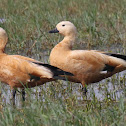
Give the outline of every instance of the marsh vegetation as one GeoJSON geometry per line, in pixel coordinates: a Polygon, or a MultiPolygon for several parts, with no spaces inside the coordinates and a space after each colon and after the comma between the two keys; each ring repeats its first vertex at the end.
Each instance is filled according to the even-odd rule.
{"type": "MultiPolygon", "coordinates": [[[[57,23],[63,20],[68,20],[75,24],[77,28],[78,34],[78,39],[74,46],[74,49],[95,49],[109,52],[125,54],[126,55],[126,0],[68,0],[24,0],[20,1],[14,0],[0,0],[0,19],[5,19],[3,22],[0,20],[0,27],[2,27],[7,31],[9,39],[6,49],[6,53],[11,54],[17,54],[31,57],[46,63],[49,63],[48,59],[51,49],[63,38],[58,35],[52,35],[48,34],[48,31],[55,27],[57,23]]],[[[52,82],[47,83],[41,86],[30,89],[26,89],[27,94],[25,102],[22,102],[20,92],[16,98],[16,106],[12,106],[11,101],[11,93],[9,86],[1,83],[0,86],[0,126],[14,126],[18,125],[33,126],[67,126],[71,125],[94,126],[102,126],[106,125],[107,126],[111,125],[116,126],[116,125],[121,126],[126,125],[126,76],[126,72],[124,71],[96,84],[88,85],[88,92],[87,97],[83,96],[81,90],[81,84],[60,81],[52,82]]]]}

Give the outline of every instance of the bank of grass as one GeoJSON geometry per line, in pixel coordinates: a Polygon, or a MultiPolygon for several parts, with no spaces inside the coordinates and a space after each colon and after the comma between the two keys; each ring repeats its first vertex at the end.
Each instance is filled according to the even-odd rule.
{"type": "MultiPolygon", "coordinates": [[[[73,47],[76,49],[94,49],[105,50],[111,52],[115,52],[123,54],[126,54],[126,4],[125,0],[117,1],[119,0],[50,0],[24,0],[20,1],[12,0],[0,0],[0,18],[4,18],[6,20],[5,23],[0,23],[0,26],[4,28],[7,32],[9,37],[9,41],[7,45],[6,52],[10,54],[21,54],[27,56],[29,56],[47,63],[50,51],[56,43],[62,39],[62,37],[58,35],[54,35],[47,34],[49,30],[54,28],[57,23],[63,20],[68,20],[74,23],[77,28],[78,32],[78,40],[73,47]]],[[[126,107],[125,98],[126,94],[125,87],[125,75],[123,78],[114,76],[110,80],[110,83],[114,86],[113,91],[108,90],[108,86],[106,86],[109,82],[107,80],[104,84],[100,83],[98,87],[103,92],[104,98],[101,102],[96,97],[94,92],[90,90],[90,98],[85,98],[81,93],[82,98],[78,100],[78,95],[73,92],[70,87],[74,87],[75,84],[67,83],[68,87],[66,88],[62,85],[63,81],[59,81],[56,83],[49,83],[49,86],[43,90],[43,86],[40,86],[40,97],[37,91],[33,98],[33,93],[32,89],[27,89],[27,99],[25,103],[20,107],[16,106],[12,106],[12,104],[4,102],[3,97],[1,97],[0,102],[0,126],[7,126],[22,125],[33,126],[44,125],[48,126],[52,125],[57,126],[61,125],[65,126],[70,125],[83,125],[87,126],[102,125],[126,125],[126,107]],[[120,98],[116,98],[117,91],[123,89],[123,94],[120,98]]]]}

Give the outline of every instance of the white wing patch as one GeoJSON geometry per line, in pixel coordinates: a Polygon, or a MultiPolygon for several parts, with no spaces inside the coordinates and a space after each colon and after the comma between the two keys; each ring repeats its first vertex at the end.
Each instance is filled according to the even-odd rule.
{"type": "Polygon", "coordinates": [[[107,71],[100,71],[101,74],[107,74],[107,71]]]}

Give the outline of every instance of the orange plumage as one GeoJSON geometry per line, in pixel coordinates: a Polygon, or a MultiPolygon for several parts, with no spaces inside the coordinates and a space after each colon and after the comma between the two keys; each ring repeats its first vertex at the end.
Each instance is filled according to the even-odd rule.
{"type": "Polygon", "coordinates": [[[114,74],[124,70],[126,70],[126,56],[118,54],[111,54],[100,51],[94,50],[72,50],[72,46],[76,40],[76,35],[77,33],[76,28],[71,22],[67,21],[63,21],[59,23],[58,23],[55,30],[51,30],[50,33],[59,33],[63,35],[64,37],[64,39],[53,48],[50,54],[50,64],[54,66],[58,67],[66,71],[73,73],[76,76],[70,77],[68,77],[68,80],[71,81],[81,83],[85,88],[85,84],[88,84],[97,82],[101,81],[101,80],[111,76],[114,74]]]}
{"type": "MultiPolygon", "coordinates": [[[[11,88],[13,89],[20,87],[21,88],[28,87],[32,87],[44,84],[46,82],[52,81],[56,79],[63,79],[64,81],[65,77],[59,75],[65,75],[63,74],[69,75],[71,76],[72,74],[61,70],[61,69],[52,66],[47,64],[44,64],[38,61],[31,58],[26,57],[18,55],[8,55],[4,53],[4,49],[8,40],[7,34],[6,33],[4,29],[0,28],[0,81],[10,85],[11,88]]],[[[16,91],[14,90],[13,95],[14,98],[15,96],[16,91]]],[[[24,100],[24,95],[23,97],[24,100]]],[[[22,93],[24,94],[24,92],[22,93]]]]}

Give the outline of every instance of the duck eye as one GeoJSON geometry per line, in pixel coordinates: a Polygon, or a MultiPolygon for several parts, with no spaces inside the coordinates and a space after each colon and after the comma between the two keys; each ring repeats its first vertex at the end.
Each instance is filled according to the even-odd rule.
{"type": "Polygon", "coordinates": [[[64,24],[61,26],[66,26],[64,24]]]}

